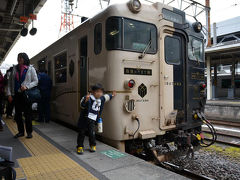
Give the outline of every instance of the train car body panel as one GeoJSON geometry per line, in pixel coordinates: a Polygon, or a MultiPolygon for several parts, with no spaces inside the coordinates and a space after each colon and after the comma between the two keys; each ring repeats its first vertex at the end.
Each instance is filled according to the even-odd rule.
{"type": "Polygon", "coordinates": [[[39,69],[39,61],[45,60],[45,68],[49,70],[49,75],[53,78],[52,111],[52,118],[59,120],[77,127],[78,118],[80,111],[80,100],[90,90],[90,86],[96,83],[101,83],[108,94],[117,89],[117,96],[110,102],[106,103],[102,117],[103,119],[103,132],[101,135],[113,145],[119,147],[119,143],[125,145],[122,142],[140,138],[142,140],[155,138],[178,129],[190,129],[201,125],[200,121],[196,122],[192,121],[192,110],[199,110],[198,101],[194,104],[192,94],[192,90],[187,88],[195,86],[199,80],[189,79],[189,73],[202,73],[202,70],[196,70],[191,66],[196,66],[196,62],[191,62],[192,65],[187,65],[189,62],[187,57],[188,33],[192,33],[192,29],[186,30],[185,14],[181,11],[175,9],[171,7],[158,3],[151,5],[142,5],[141,10],[134,14],[130,9],[128,3],[111,6],[85,22],[31,59],[31,62],[39,69]],[[180,24],[170,21],[171,14],[181,21],[180,24]],[[133,88],[128,88],[127,84],[131,79],[135,83],[133,88]]]}

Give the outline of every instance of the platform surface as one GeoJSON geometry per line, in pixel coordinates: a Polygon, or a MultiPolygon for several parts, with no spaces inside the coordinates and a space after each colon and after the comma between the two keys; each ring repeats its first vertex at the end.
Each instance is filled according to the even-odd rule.
{"type": "Polygon", "coordinates": [[[24,137],[18,139],[20,140],[13,139],[13,134],[17,133],[16,124],[13,120],[5,120],[6,124],[4,128],[4,132],[0,132],[0,145],[10,146],[14,146],[13,156],[13,160],[17,161],[16,165],[17,177],[19,179],[77,179],[82,180],[87,179],[101,179],[124,180],[181,180],[188,179],[184,177],[167,170],[163,169],[143,160],[128,154],[120,152],[116,149],[101,142],[97,141],[97,153],[90,153],[88,150],[88,138],[85,139],[85,147],[86,149],[83,155],[76,154],[76,146],[77,132],[74,131],[63,126],[53,122],[46,124],[42,124],[34,126],[33,139],[27,139],[24,137]]]}

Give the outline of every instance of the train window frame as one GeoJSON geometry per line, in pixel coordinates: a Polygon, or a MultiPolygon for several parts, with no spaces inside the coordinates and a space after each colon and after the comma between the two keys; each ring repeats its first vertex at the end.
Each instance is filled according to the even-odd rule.
{"type": "Polygon", "coordinates": [[[54,62],[54,80],[55,84],[63,84],[67,83],[68,75],[68,63],[67,65],[68,59],[68,55],[66,50],[65,50],[61,52],[60,52],[57,54],[53,56],[54,62]],[[61,67],[56,67],[56,57],[58,57],[64,54],[65,54],[66,54],[65,57],[66,55],[65,62],[65,66],[61,67]],[[64,76],[66,76],[64,80],[65,81],[59,82],[61,81],[57,81],[56,74],[57,72],[61,72],[62,71],[66,71],[63,73],[67,75],[64,76]]]}
{"type": "Polygon", "coordinates": [[[94,53],[97,55],[101,53],[102,49],[102,23],[97,23],[94,28],[94,53]]]}
{"type": "Polygon", "coordinates": [[[112,16],[110,18],[109,16],[105,22],[105,46],[107,50],[122,50],[123,44],[123,19],[122,17],[112,16]],[[119,47],[115,47],[109,46],[108,41],[109,43],[108,36],[109,38],[108,34],[109,32],[110,34],[110,30],[108,33],[108,23],[111,19],[116,19],[120,20],[120,22],[119,33],[118,33],[120,37],[119,37],[120,39],[118,43],[119,43],[118,46],[119,47]]]}
{"type": "Polygon", "coordinates": [[[188,57],[189,60],[203,62],[204,63],[205,62],[204,55],[204,45],[203,40],[194,36],[189,36],[189,41],[187,46],[189,47],[187,47],[188,51],[187,53],[188,57]],[[191,58],[195,56],[193,55],[190,56],[189,52],[190,54],[190,48],[192,48],[192,46],[193,40],[197,41],[202,42],[202,59],[197,60],[195,57],[195,59],[191,58]]]}
{"type": "Polygon", "coordinates": [[[185,19],[184,18],[184,13],[183,15],[182,11],[174,9],[175,10],[171,10],[164,8],[162,10],[163,19],[164,19],[171,22],[180,24],[184,24],[185,19]]]}
{"type": "Polygon", "coordinates": [[[128,49],[124,47],[125,42],[124,41],[125,38],[124,33],[124,20],[129,20],[137,22],[144,23],[149,25],[153,25],[151,26],[154,27],[155,31],[155,35],[156,39],[154,40],[155,42],[156,47],[154,52],[146,52],[146,54],[151,54],[153,55],[157,53],[158,51],[158,33],[157,26],[155,24],[143,21],[140,21],[138,20],[125,17],[113,16],[109,16],[111,17],[108,17],[105,23],[105,46],[107,50],[118,50],[131,52],[142,53],[142,51],[140,50],[128,49]],[[108,42],[107,38],[108,34],[107,29],[107,21],[112,18],[116,18],[121,19],[121,33],[120,31],[121,45],[119,47],[115,48],[108,48],[108,42]]]}
{"type": "Polygon", "coordinates": [[[172,36],[168,35],[164,37],[164,58],[166,63],[170,65],[180,65],[181,63],[182,52],[181,51],[181,38],[178,36],[174,35],[172,36]],[[178,63],[173,62],[169,61],[166,57],[167,54],[166,51],[168,48],[166,48],[166,38],[170,38],[175,39],[179,41],[179,59],[178,63]]]}

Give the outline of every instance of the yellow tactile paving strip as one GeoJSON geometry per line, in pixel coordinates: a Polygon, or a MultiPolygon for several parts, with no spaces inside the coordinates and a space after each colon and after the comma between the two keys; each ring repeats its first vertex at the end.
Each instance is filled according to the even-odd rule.
{"type": "Polygon", "coordinates": [[[20,180],[21,179],[25,179],[25,175],[22,169],[23,168],[15,168],[16,174],[16,179],[20,180]]]}
{"type": "MultiPolygon", "coordinates": [[[[23,171],[27,179],[28,180],[40,180],[38,179],[47,180],[64,180],[68,179],[81,180],[97,180],[97,178],[90,173],[85,169],[66,155],[42,137],[37,133],[33,132],[33,139],[26,139],[25,137],[19,138],[19,139],[30,153],[31,153],[32,157],[18,159],[19,164],[23,171]]],[[[13,120],[6,120],[6,124],[12,133],[15,134],[17,133],[17,129],[16,124],[13,120]]],[[[17,176],[21,176],[18,173],[17,176]]]]}
{"type": "Polygon", "coordinates": [[[59,153],[55,154],[45,155],[39,156],[35,156],[28,158],[23,158],[18,160],[19,163],[25,173],[27,177],[30,177],[30,179],[39,179],[49,177],[46,179],[50,179],[50,177],[55,177],[52,179],[84,179],[82,180],[94,179],[94,177],[84,169],[75,162],[62,153],[59,153]]]}
{"type": "MultiPolygon", "coordinates": [[[[32,156],[36,156],[50,154],[59,153],[62,151],[59,151],[56,147],[51,144],[46,140],[40,136],[40,135],[35,132],[33,132],[33,138],[31,139],[27,139],[24,137],[19,138],[20,140],[30,153],[32,156]]],[[[6,123],[12,133],[15,134],[19,131],[17,131],[16,123],[12,120],[6,120],[6,123]]]]}

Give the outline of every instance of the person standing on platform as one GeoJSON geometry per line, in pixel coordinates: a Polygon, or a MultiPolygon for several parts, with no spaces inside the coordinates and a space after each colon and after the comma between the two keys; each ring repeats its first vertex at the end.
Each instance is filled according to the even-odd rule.
{"type": "Polygon", "coordinates": [[[50,103],[51,97],[52,81],[50,77],[48,75],[46,71],[43,71],[38,74],[39,82],[38,86],[41,94],[41,99],[38,105],[39,114],[39,118],[38,121],[41,122],[47,122],[47,124],[50,120],[50,103]]]}
{"type": "MultiPolygon", "coordinates": [[[[12,118],[13,111],[14,105],[14,100],[11,102],[7,101],[6,110],[6,118],[12,118]]],[[[9,78],[13,69],[13,67],[10,67],[7,71],[5,77],[6,75],[5,80],[5,86],[7,87],[8,86],[9,78]]]]}
{"type": "Polygon", "coordinates": [[[78,124],[79,131],[77,141],[77,153],[79,154],[83,154],[84,150],[83,151],[85,134],[88,130],[89,135],[89,139],[90,149],[91,152],[95,152],[96,150],[95,128],[96,121],[100,118],[104,105],[104,103],[110,100],[116,95],[116,90],[115,92],[114,90],[112,94],[107,94],[103,95],[104,90],[101,84],[97,84],[91,87],[92,90],[91,94],[89,94],[85,96],[81,99],[80,105],[82,109],[79,119],[78,124]]]}
{"type": "Polygon", "coordinates": [[[31,65],[30,66],[30,61],[27,54],[25,53],[19,53],[17,59],[18,63],[17,65],[13,67],[13,70],[9,78],[7,96],[8,94],[8,99],[10,103],[13,101],[13,97],[14,95],[15,107],[15,119],[17,123],[18,131],[18,132],[14,137],[16,138],[24,136],[24,125],[22,117],[22,113],[24,113],[25,119],[26,130],[27,134],[26,138],[32,138],[32,127],[31,108],[31,104],[27,99],[24,92],[37,86],[38,84],[38,79],[35,68],[31,65]]]}
{"type": "Polygon", "coordinates": [[[3,111],[4,105],[3,107],[4,95],[4,78],[1,71],[0,72],[0,131],[4,130],[3,129],[2,121],[2,117],[4,110],[3,111]]]}

